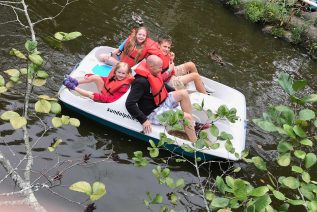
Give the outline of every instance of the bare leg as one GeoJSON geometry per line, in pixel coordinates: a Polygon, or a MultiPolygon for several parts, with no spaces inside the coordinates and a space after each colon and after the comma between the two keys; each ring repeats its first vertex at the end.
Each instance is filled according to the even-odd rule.
{"type": "Polygon", "coordinates": [[[93,92],[88,91],[80,88],[79,87],[75,87],[77,88],[73,89],[83,96],[88,97],[91,99],[93,99],[93,92]]]}
{"type": "Polygon", "coordinates": [[[78,82],[79,84],[90,83],[92,82],[96,84],[98,91],[101,92],[103,90],[104,86],[104,82],[100,76],[95,75],[91,75],[91,76],[86,77],[82,79],[79,79],[78,82]]]}
{"type": "Polygon", "coordinates": [[[189,121],[190,125],[184,127],[185,132],[191,142],[195,142],[197,139],[195,132],[192,115],[192,108],[190,100],[188,94],[186,90],[178,90],[173,92],[173,96],[176,101],[180,103],[182,110],[184,113],[185,118],[189,121]]]}
{"type": "Polygon", "coordinates": [[[113,66],[117,64],[119,61],[115,58],[107,54],[102,54],[98,56],[98,58],[100,61],[113,66]]]}
{"type": "Polygon", "coordinates": [[[194,81],[194,82],[196,89],[198,92],[206,94],[207,93],[203,83],[200,76],[197,72],[193,73],[190,73],[179,77],[180,81],[185,85],[192,81],[194,81]]]}

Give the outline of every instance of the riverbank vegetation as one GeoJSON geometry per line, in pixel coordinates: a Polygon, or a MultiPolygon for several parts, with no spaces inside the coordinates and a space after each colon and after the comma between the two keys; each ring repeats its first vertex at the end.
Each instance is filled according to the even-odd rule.
{"type": "Polygon", "coordinates": [[[272,34],[274,37],[283,39],[291,43],[302,46],[307,49],[309,55],[316,59],[317,55],[317,51],[316,47],[317,41],[317,32],[316,23],[317,13],[315,8],[301,1],[293,0],[273,0],[269,1],[259,0],[229,0],[224,2],[235,11],[236,14],[242,15],[252,22],[259,24],[263,27],[263,32],[272,34]]]}

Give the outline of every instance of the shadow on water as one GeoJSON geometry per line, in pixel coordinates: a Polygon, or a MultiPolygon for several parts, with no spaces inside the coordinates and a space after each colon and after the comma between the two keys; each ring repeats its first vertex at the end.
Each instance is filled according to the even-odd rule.
{"type": "MultiPolygon", "coordinates": [[[[67,7],[61,15],[53,21],[44,22],[36,27],[39,38],[39,48],[46,60],[45,68],[49,71],[50,77],[45,88],[35,88],[33,92],[34,96],[45,93],[51,96],[55,96],[62,82],[64,74],[71,70],[93,47],[101,45],[116,46],[125,39],[135,24],[131,18],[132,11],[141,15],[146,25],[151,31],[150,35],[154,40],[162,31],[172,35],[177,64],[187,61],[194,61],[203,75],[235,88],[243,93],[247,100],[247,115],[251,118],[260,116],[268,104],[282,104],[287,100],[277,82],[278,73],[285,71],[296,77],[310,79],[310,88],[316,91],[317,73],[317,65],[301,50],[282,41],[262,34],[259,28],[236,16],[222,6],[220,2],[208,1],[177,0],[173,1],[121,1],[97,0],[95,1],[79,1],[67,7]],[[79,31],[84,35],[78,39],[53,48],[51,37],[57,31],[79,31]],[[227,64],[223,67],[213,62],[208,55],[213,51],[220,55],[227,64]]],[[[82,158],[86,154],[91,154],[91,160],[95,161],[106,158],[113,152],[114,156],[102,163],[97,163],[92,166],[79,166],[66,173],[62,184],[67,186],[82,179],[88,182],[101,181],[105,183],[108,193],[101,201],[97,201],[97,211],[127,211],[147,211],[143,203],[147,191],[166,194],[171,191],[163,186],[159,186],[152,172],[162,158],[169,156],[168,151],[163,151],[159,159],[150,159],[150,165],[145,168],[134,168],[132,157],[134,152],[140,150],[146,153],[148,145],[143,142],[91,121],[63,108],[64,114],[81,119],[81,125],[78,129],[67,125],[57,129],[52,129],[37,142],[43,131],[43,123],[51,126],[51,116],[31,116],[29,122],[32,143],[38,142],[33,153],[39,159],[34,163],[35,177],[40,172],[56,165],[57,158],[70,162],[82,158]],[[47,148],[57,138],[62,138],[63,142],[54,154],[47,152],[47,148]]],[[[11,47],[23,49],[25,40],[29,38],[27,31],[19,29],[16,24],[1,25],[0,46],[0,69],[4,70],[18,66],[22,68],[25,64],[17,64],[16,59],[6,54],[11,47]]],[[[276,158],[275,146],[276,138],[263,133],[249,120],[246,148],[270,161],[276,158]]],[[[22,132],[12,130],[9,124],[0,122],[1,142],[0,148],[9,148],[8,155],[16,164],[24,155],[24,148],[21,142],[22,132]]],[[[231,165],[240,166],[243,171],[239,176],[255,181],[268,179],[253,179],[257,170],[241,162],[219,164],[215,162],[210,167],[206,166],[202,172],[203,177],[212,179],[223,172],[231,165]]],[[[0,112],[7,110],[23,111],[22,83],[18,88],[0,96],[0,112]]],[[[186,188],[190,194],[196,194],[193,184],[195,179],[195,170],[189,165],[170,162],[174,177],[183,179],[191,185],[186,188]]],[[[38,196],[42,202],[53,202],[64,207],[66,211],[77,211],[81,208],[44,191],[39,191],[38,196]]],[[[55,14],[58,8],[42,2],[30,3],[36,18],[55,14]]],[[[192,208],[188,208],[188,198],[183,194],[181,204],[190,211],[203,211],[201,200],[193,199],[192,208]]],[[[62,187],[57,189],[76,201],[81,201],[86,197],[62,187]]],[[[0,7],[0,16],[13,17],[11,12],[0,7]]],[[[278,174],[285,170],[277,170],[271,162],[267,165],[278,174]]],[[[6,186],[14,188],[9,181],[6,186]]],[[[36,102],[36,97],[30,103],[36,102]]]]}

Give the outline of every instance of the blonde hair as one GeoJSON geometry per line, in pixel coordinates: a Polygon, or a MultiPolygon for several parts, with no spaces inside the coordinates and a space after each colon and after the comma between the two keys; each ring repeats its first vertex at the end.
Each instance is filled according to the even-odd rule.
{"type": "Polygon", "coordinates": [[[117,70],[122,69],[128,70],[127,71],[127,73],[128,75],[132,73],[130,66],[128,64],[124,62],[118,62],[115,67],[114,70],[115,75],[117,71],[117,70]]]}
{"type": "Polygon", "coordinates": [[[131,38],[124,49],[123,54],[127,56],[129,55],[136,46],[137,42],[137,38],[136,37],[137,33],[141,30],[145,30],[146,32],[146,37],[145,41],[141,44],[139,49],[134,60],[137,64],[138,60],[138,59],[141,54],[141,53],[144,48],[146,43],[146,39],[148,38],[149,34],[149,32],[147,28],[143,26],[136,29],[135,29],[132,31],[131,38]]]}

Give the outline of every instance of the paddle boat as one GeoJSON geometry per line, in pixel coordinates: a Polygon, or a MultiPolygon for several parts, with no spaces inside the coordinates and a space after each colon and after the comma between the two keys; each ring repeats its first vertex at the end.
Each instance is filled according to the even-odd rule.
{"type": "MultiPolygon", "coordinates": [[[[225,131],[233,136],[232,145],[235,150],[235,154],[227,151],[224,141],[214,141],[221,145],[216,149],[206,147],[198,149],[189,141],[179,137],[169,134],[169,131],[163,125],[152,125],[152,133],[148,134],[144,134],[142,125],[130,115],[125,106],[125,102],[130,90],[119,99],[112,103],[104,103],[96,102],[86,97],[81,96],[75,91],[67,89],[65,86],[61,86],[58,96],[60,100],[66,107],[100,123],[116,130],[132,136],[136,138],[147,142],[151,139],[155,142],[159,142],[160,133],[164,133],[167,137],[174,141],[173,144],[164,145],[168,150],[181,155],[190,156],[194,156],[193,152],[184,151],[183,145],[189,146],[196,150],[194,154],[204,160],[208,160],[217,158],[231,160],[238,160],[245,147],[246,131],[245,127],[246,119],[246,104],[244,95],[236,90],[220,83],[202,76],[203,82],[207,90],[212,91],[212,93],[208,95],[197,92],[193,83],[189,83],[187,87],[190,94],[191,104],[197,103],[200,104],[204,101],[204,109],[209,109],[213,111],[217,110],[220,105],[225,105],[229,108],[236,108],[238,119],[234,124],[224,119],[217,120],[214,124],[218,127],[219,131],[225,131]]],[[[87,74],[96,74],[102,76],[107,76],[113,67],[106,65],[98,60],[98,55],[102,53],[111,53],[115,48],[105,46],[101,46],[93,49],[80,63],[70,74],[71,77],[78,79],[82,78],[87,74]]],[[[196,122],[205,123],[208,119],[206,113],[193,109],[193,116],[196,122]]],[[[97,87],[92,83],[78,85],[83,89],[95,92],[98,92],[97,87]]],[[[208,133],[208,138],[212,143],[214,139],[209,130],[204,130],[208,133]]]]}

